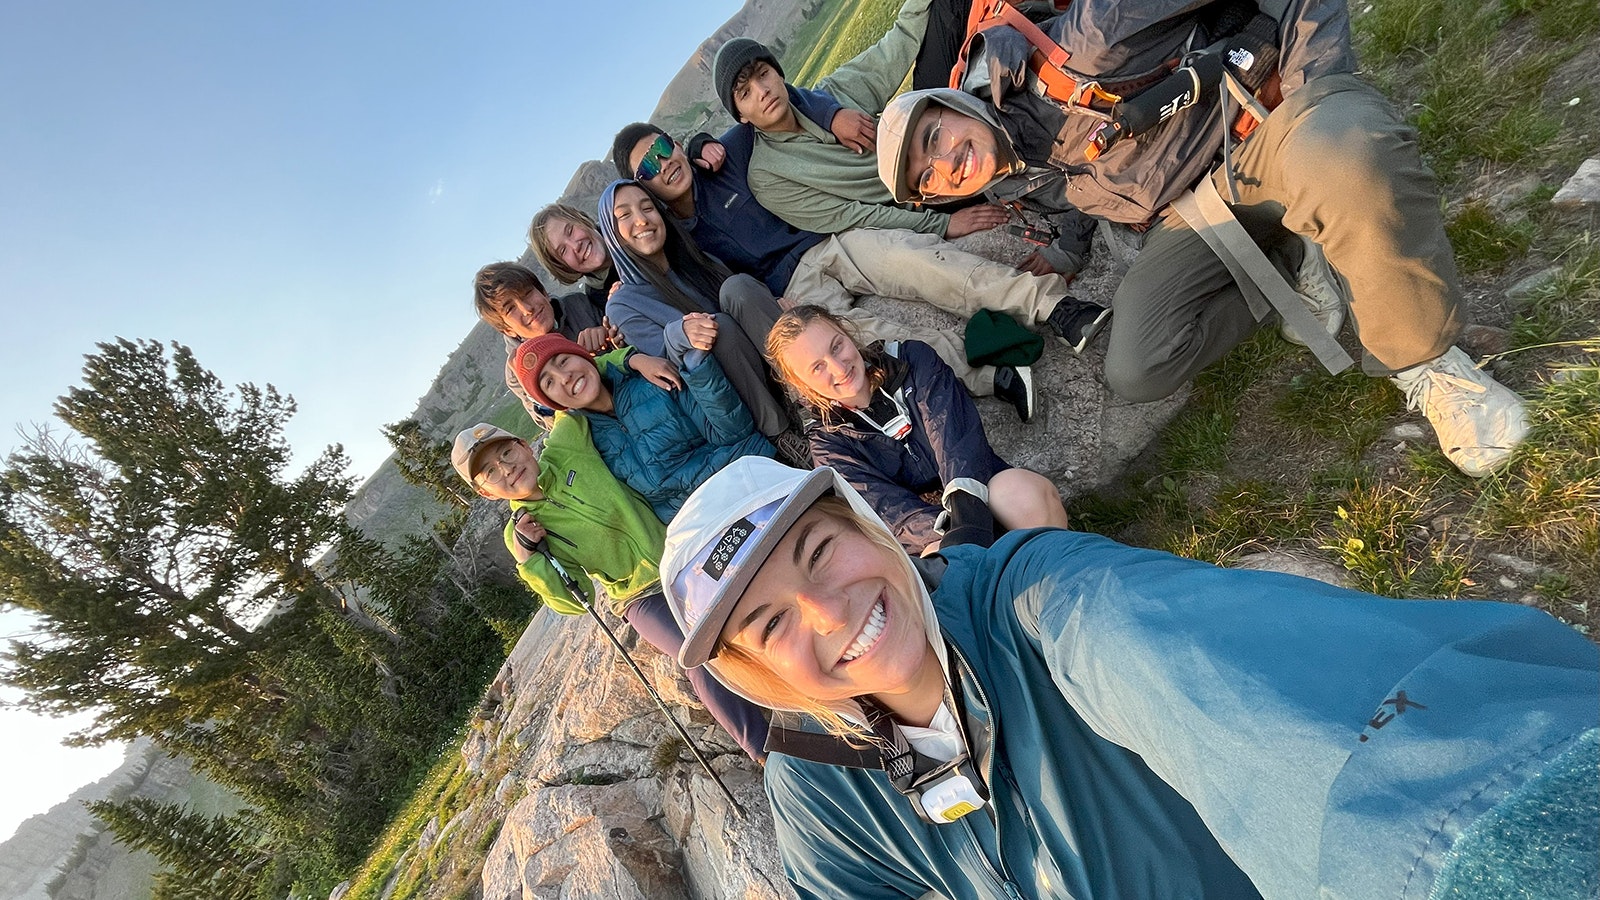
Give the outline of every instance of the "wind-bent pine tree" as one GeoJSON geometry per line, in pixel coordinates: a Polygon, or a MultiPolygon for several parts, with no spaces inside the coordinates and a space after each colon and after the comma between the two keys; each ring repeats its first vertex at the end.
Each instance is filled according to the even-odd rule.
{"type": "Polygon", "coordinates": [[[0,478],[0,602],[31,610],[41,623],[38,636],[14,642],[0,664],[0,681],[26,692],[21,705],[48,715],[94,712],[94,723],[72,736],[76,744],[190,733],[208,722],[279,700],[252,661],[265,638],[252,627],[276,605],[305,600],[336,607],[340,601],[313,570],[312,559],[345,528],[340,511],[353,489],[341,447],[330,446],[297,476],[289,475],[290,450],[281,433],[296,404],[275,389],[244,384],[230,391],[183,346],[118,339],[85,358],[84,383],[57,400],[56,415],[74,434],[60,438],[42,429],[8,459],[0,478]]]}

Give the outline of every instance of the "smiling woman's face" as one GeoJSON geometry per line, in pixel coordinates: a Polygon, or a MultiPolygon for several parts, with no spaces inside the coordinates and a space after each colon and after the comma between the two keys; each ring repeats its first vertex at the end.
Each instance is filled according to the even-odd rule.
{"type": "Polygon", "coordinates": [[[653,198],[643,190],[633,185],[624,185],[616,190],[613,201],[613,213],[616,223],[617,235],[623,244],[639,256],[653,261],[665,259],[666,228],[653,198]]]}
{"type": "Polygon", "coordinates": [[[871,390],[865,363],[854,340],[828,321],[818,319],[813,321],[778,354],[778,366],[784,379],[791,382],[810,398],[819,398],[857,409],[867,407],[871,398],[871,390]]]}
{"type": "Polygon", "coordinates": [[[539,387],[549,399],[567,409],[586,409],[594,407],[604,388],[594,364],[586,358],[570,353],[562,353],[555,356],[546,363],[539,376],[539,387]]]}
{"type": "Polygon", "coordinates": [[[932,709],[943,696],[943,673],[928,638],[922,602],[902,553],[870,540],[850,522],[815,505],[794,523],[753,577],[721,632],[721,641],[757,659],[794,690],[825,705],[869,694],[899,715],[902,708],[932,709]]]}

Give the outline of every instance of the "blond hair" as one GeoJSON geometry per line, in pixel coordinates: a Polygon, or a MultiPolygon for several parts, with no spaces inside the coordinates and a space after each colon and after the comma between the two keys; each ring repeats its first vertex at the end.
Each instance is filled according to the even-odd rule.
{"type": "MultiPolygon", "coordinates": [[[[757,654],[743,647],[723,643],[708,666],[729,686],[760,704],[775,709],[796,710],[816,718],[828,732],[854,742],[870,740],[872,733],[863,723],[865,714],[859,703],[851,699],[831,706],[803,694],[777,673],[757,654]]],[[[914,602],[920,602],[920,579],[904,550],[895,538],[875,521],[857,511],[844,498],[830,495],[819,498],[810,507],[838,522],[849,526],[879,548],[891,554],[901,564],[908,591],[914,602]]]]}
{"type": "Polygon", "coordinates": [[[784,353],[812,323],[821,321],[831,325],[852,341],[863,360],[867,375],[869,392],[877,390],[884,382],[886,375],[878,350],[864,346],[853,325],[825,308],[817,305],[802,304],[781,314],[769,331],[765,350],[768,360],[779,376],[801,400],[814,408],[826,427],[834,425],[839,404],[808,387],[798,373],[784,360],[784,353]]]}
{"type": "Polygon", "coordinates": [[[596,243],[603,245],[600,230],[594,218],[576,207],[563,203],[552,203],[537,211],[532,218],[527,235],[528,244],[538,262],[553,276],[565,284],[577,284],[587,273],[579,273],[562,262],[548,238],[545,225],[558,220],[586,227],[594,234],[596,243]]]}

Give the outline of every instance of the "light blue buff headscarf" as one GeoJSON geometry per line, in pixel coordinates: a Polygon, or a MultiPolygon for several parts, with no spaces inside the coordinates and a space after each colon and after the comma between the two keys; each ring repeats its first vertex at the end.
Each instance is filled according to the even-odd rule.
{"type": "Polygon", "coordinates": [[[651,283],[644,273],[641,261],[623,244],[617,231],[615,215],[613,211],[617,189],[623,186],[643,187],[634,179],[614,181],[604,189],[598,201],[596,219],[604,242],[622,283],[642,285],[651,283]]]}

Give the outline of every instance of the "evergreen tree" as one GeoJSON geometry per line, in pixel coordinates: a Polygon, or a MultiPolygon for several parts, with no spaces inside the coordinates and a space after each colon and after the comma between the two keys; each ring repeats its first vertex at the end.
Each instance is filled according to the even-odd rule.
{"type": "Polygon", "coordinates": [[[454,508],[468,508],[478,497],[461,479],[449,462],[452,446],[451,442],[430,438],[416,419],[408,418],[399,422],[383,426],[383,433],[395,451],[395,463],[402,477],[409,483],[429,491],[441,504],[454,508]]]}
{"type": "Polygon", "coordinates": [[[252,627],[276,606],[304,599],[338,608],[339,599],[314,572],[311,561],[345,527],[339,511],[352,492],[341,448],[331,446],[296,478],[286,474],[291,455],[281,430],[296,406],[273,388],[243,385],[230,392],[183,347],[119,339],[87,357],[83,386],[73,388],[56,403],[56,414],[76,435],[59,439],[43,429],[10,458],[0,477],[0,601],[26,608],[39,616],[41,638],[12,642],[0,680],[26,692],[21,705],[49,715],[94,711],[95,722],[73,737],[82,744],[188,732],[238,710],[281,701],[280,691],[260,678],[253,660],[265,638],[252,627]]]}
{"type": "Polygon", "coordinates": [[[95,801],[88,804],[90,811],[107,824],[122,844],[148,852],[165,865],[165,870],[157,875],[152,900],[189,900],[196,897],[212,900],[250,900],[255,896],[259,876],[271,858],[251,829],[248,815],[229,817],[210,817],[143,797],[135,797],[122,802],[95,801]]]}

